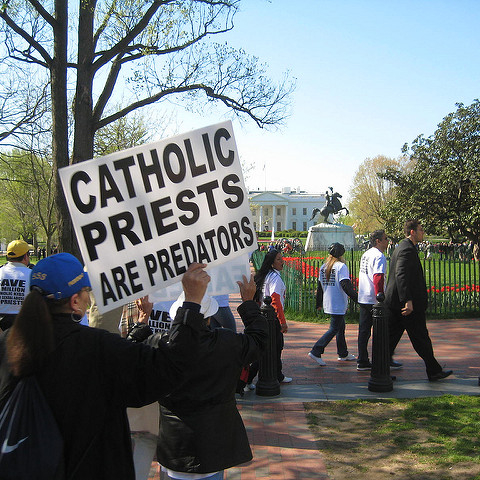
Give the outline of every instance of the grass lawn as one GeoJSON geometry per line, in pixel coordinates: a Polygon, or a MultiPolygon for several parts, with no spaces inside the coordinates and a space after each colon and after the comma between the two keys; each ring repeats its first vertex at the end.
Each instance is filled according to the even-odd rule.
{"type": "Polygon", "coordinates": [[[319,402],[306,404],[307,418],[332,480],[350,480],[354,478],[373,480],[395,479],[402,480],[480,480],[480,396],[446,396],[416,399],[370,400],[319,402]]]}

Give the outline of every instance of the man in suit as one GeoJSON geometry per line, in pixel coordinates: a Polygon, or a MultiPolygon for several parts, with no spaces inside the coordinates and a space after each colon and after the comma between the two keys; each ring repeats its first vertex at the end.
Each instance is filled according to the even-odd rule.
{"type": "Polygon", "coordinates": [[[391,356],[406,329],[413,347],[420,357],[424,360],[428,379],[434,381],[445,378],[452,374],[452,370],[444,371],[434,356],[433,349],[426,324],[426,313],[428,299],[426,285],[422,267],[417,250],[417,244],[423,240],[424,232],[423,225],[417,220],[406,220],[404,228],[406,238],[402,240],[394,251],[390,263],[389,273],[385,297],[385,303],[388,308],[389,318],[390,351],[391,356]]]}

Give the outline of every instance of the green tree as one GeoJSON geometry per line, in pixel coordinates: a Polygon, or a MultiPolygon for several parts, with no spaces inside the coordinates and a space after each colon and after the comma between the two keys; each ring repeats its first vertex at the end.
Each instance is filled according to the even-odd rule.
{"type": "MultiPolygon", "coordinates": [[[[285,117],[287,104],[293,85],[287,77],[275,86],[266,76],[264,66],[244,52],[210,41],[213,37],[231,30],[240,0],[152,0],[147,2],[139,0],[78,0],[77,7],[73,1],[53,0],[42,2],[35,0],[0,0],[0,16],[6,53],[5,66],[34,65],[45,74],[30,77],[31,82],[38,78],[41,86],[50,85],[50,100],[52,116],[52,155],[54,171],[73,162],[79,162],[94,157],[94,136],[102,128],[142,107],[167,100],[184,101],[187,109],[213,102],[254,121],[260,127],[280,124],[285,117]],[[69,112],[73,112],[72,156],[69,141],[70,135],[69,112]],[[121,96],[123,106],[117,110],[111,106],[121,96]],[[68,33],[77,32],[76,40],[69,40],[68,33]],[[75,92],[73,100],[68,98],[71,85],[75,92]]],[[[60,249],[77,253],[70,219],[61,188],[57,181],[56,195],[60,249]]]]}
{"type": "Polygon", "coordinates": [[[386,172],[385,178],[394,182],[397,187],[395,198],[387,204],[384,213],[389,231],[400,231],[405,218],[420,218],[424,224],[427,233],[446,234],[454,241],[468,239],[478,246],[480,239],[480,102],[476,99],[471,105],[457,104],[457,110],[447,115],[442,121],[433,135],[426,139],[422,134],[414,140],[411,146],[405,145],[404,152],[409,154],[415,165],[411,172],[405,173],[394,170],[386,172]]]}
{"type": "Polygon", "coordinates": [[[54,192],[54,176],[51,163],[37,155],[19,150],[15,150],[8,153],[3,153],[0,157],[0,194],[2,206],[1,210],[0,221],[2,232],[11,239],[16,238],[23,238],[32,242],[36,245],[38,234],[42,240],[46,240],[48,249],[50,248],[56,229],[56,224],[53,198],[54,192]]]}
{"type": "Polygon", "coordinates": [[[382,174],[390,170],[402,172],[407,172],[411,163],[407,157],[392,158],[381,155],[371,158],[366,158],[359,167],[354,176],[352,185],[350,189],[350,201],[348,206],[351,218],[357,233],[364,234],[370,233],[376,229],[384,227],[385,219],[383,215],[383,211],[387,202],[393,198],[395,194],[395,186],[392,181],[381,177],[382,174]]]}

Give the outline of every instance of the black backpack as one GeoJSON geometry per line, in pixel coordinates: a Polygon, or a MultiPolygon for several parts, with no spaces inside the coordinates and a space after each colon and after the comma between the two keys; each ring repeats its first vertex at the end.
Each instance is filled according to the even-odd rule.
{"type": "Polygon", "coordinates": [[[5,480],[55,480],[64,478],[63,447],[63,440],[54,417],[34,376],[21,378],[0,413],[0,479],[5,480]]]}

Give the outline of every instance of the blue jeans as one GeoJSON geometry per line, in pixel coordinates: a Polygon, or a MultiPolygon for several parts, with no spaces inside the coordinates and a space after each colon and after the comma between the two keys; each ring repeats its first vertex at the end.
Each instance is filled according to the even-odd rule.
{"type": "Polygon", "coordinates": [[[229,306],[225,307],[219,307],[217,312],[211,317],[210,322],[210,326],[212,329],[217,328],[221,328],[221,327],[229,329],[236,333],[236,322],[233,314],[229,306]]]}
{"type": "Polygon", "coordinates": [[[133,456],[135,471],[135,480],[148,480],[151,467],[156,451],[158,437],[157,436],[147,432],[132,432],[133,456]]]}
{"type": "Polygon", "coordinates": [[[372,325],[373,323],[372,313],[373,305],[369,304],[359,304],[359,319],[358,342],[358,352],[357,363],[367,363],[369,360],[368,347],[368,343],[371,336],[372,325]]]}
{"type": "Polygon", "coordinates": [[[325,334],[316,342],[311,351],[314,356],[320,357],[323,353],[325,348],[334,337],[336,337],[337,353],[339,357],[344,357],[348,355],[348,351],[345,338],[345,326],[344,315],[334,315],[332,314],[329,328],[325,334]]]}

